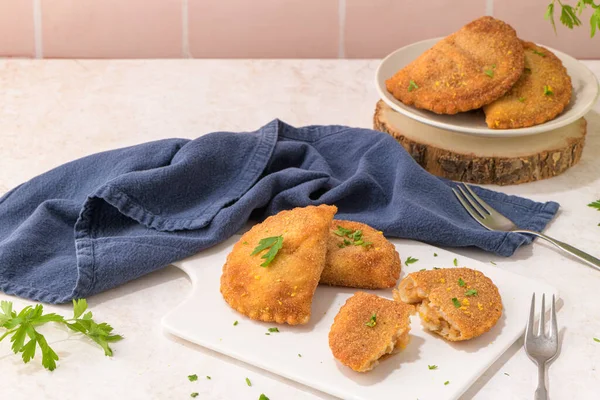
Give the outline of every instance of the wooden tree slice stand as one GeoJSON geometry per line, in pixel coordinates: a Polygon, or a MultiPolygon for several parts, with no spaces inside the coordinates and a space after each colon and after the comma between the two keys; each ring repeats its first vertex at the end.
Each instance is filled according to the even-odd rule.
{"type": "Polygon", "coordinates": [[[454,180],[482,184],[511,185],[545,179],[561,174],[580,160],[586,136],[586,120],[582,118],[564,127],[540,134],[527,136],[494,138],[466,135],[434,127],[418,122],[395,111],[381,100],[377,104],[374,116],[374,129],[387,133],[396,139],[423,168],[435,175],[454,180]]]}

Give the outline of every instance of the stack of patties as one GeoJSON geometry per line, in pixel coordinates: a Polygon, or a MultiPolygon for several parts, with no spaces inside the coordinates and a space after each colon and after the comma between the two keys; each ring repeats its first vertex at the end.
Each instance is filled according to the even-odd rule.
{"type": "Polygon", "coordinates": [[[548,50],[519,39],[514,29],[507,24],[491,17],[482,17],[466,25],[458,31],[443,39],[385,82],[387,90],[397,99],[406,104],[441,114],[452,114],[483,108],[488,127],[497,129],[518,128],[543,123],[556,117],[571,100],[571,81],[560,60],[548,50]]]}

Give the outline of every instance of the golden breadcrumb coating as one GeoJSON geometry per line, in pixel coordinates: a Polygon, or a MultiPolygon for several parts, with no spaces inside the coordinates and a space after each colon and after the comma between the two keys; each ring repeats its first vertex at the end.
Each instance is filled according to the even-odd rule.
{"type": "Polygon", "coordinates": [[[530,42],[522,41],[525,54],[525,71],[515,85],[502,97],[483,108],[486,115],[486,122],[489,128],[506,129],[527,127],[543,123],[553,119],[564,110],[571,100],[572,92],[571,80],[560,59],[547,49],[530,42]]]}
{"type": "Polygon", "coordinates": [[[307,323],[310,317],[313,295],[325,264],[329,228],[334,215],[338,209],[334,206],[322,205],[304,207],[282,212],[268,218],[244,234],[234,246],[226,261],[221,278],[221,292],[226,302],[237,311],[253,319],[294,325],[307,323]],[[265,250],[255,255],[250,255],[258,245],[261,239],[283,235],[283,245],[271,263],[265,267],[260,266],[265,260],[260,257],[269,250],[265,250]]]}
{"type": "Polygon", "coordinates": [[[357,292],[341,307],[335,318],[329,334],[329,345],[335,358],[345,365],[359,372],[365,372],[374,368],[383,356],[395,353],[405,348],[409,341],[410,321],[410,315],[415,312],[412,306],[379,297],[373,294],[362,292],[357,292]]]}
{"type": "Polygon", "coordinates": [[[382,233],[363,223],[341,220],[332,220],[329,236],[326,263],[319,283],[330,285],[370,289],[390,288],[395,286],[400,274],[401,266],[400,258],[395,246],[386,239],[382,233]],[[371,242],[368,246],[355,245],[353,240],[346,236],[340,236],[339,226],[353,232],[360,231],[363,243],[371,242]]]}
{"type": "Polygon", "coordinates": [[[498,290],[491,280],[480,272],[467,268],[448,268],[446,269],[430,270],[412,273],[405,277],[399,284],[398,291],[394,293],[394,299],[407,303],[416,304],[424,327],[437,333],[446,339],[452,341],[458,341],[467,340],[478,336],[490,330],[497,322],[502,314],[502,301],[498,290]]]}
{"type": "Polygon", "coordinates": [[[386,81],[387,90],[397,99],[405,104],[432,111],[439,114],[454,114],[479,108],[501,97],[515,84],[523,72],[524,62],[523,49],[514,29],[502,21],[486,16],[473,21],[439,42],[386,81]]]}

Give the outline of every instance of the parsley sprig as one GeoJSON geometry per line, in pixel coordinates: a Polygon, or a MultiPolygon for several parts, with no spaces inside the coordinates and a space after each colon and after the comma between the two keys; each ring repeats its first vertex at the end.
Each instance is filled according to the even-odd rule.
{"type": "Polygon", "coordinates": [[[589,203],[588,206],[597,209],[599,212],[600,210],[600,198],[599,200],[589,203]]]}
{"type": "Polygon", "coordinates": [[[93,320],[92,312],[83,313],[87,310],[87,301],[83,299],[73,300],[73,318],[67,319],[55,313],[43,314],[43,305],[27,306],[19,312],[13,310],[12,302],[4,301],[0,302],[0,329],[4,328],[7,332],[0,336],[0,341],[11,335],[12,349],[15,354],[21,353],[23,361],[27,363],[33,359],[39,346],[42,356],[42,366],[51,371],[56,368],[56,362],[59,358],[47,342],[44,336],[35,329],[39,326],[51,322],[62,324],[71,330],[82,334],[97,343],[103,349],[106,356],[112,356],[113,352],[108,344],[122,340],[122,336],[112,334],[113,328],[106,323],[98,323],[93,320]]]}
{"type": "Polygon", "coordinates": [[[265,238],[264,238],[259,241],[259,245],[254,249],[251,255],[255,255],[266,249],[269,249],[269,251],[262,255],[261,258],[266,260],[261,264],[262,267],[266,267],[272,262],[279,251],[282,247],[283,243],[283,235],[265,238]]]}
{"type": "Polygon", "coordinates": [[[590,18],[590,37],[595,37],[596,29],[600,29],[600,4],[595,4],[594,0],[578,0],[575,8],[568,4],[564,4],[561,0],[552,0],[546,9],[545,19],[550,21],[556,34],[556,27],[554,18],[555,4],[557,1],[561,9],[559,19],[561,23],[570,29],[572,29],[576,26],[581,26],[582,22],[579,18],[588,5],[593,11],[593,12],[590,18]]]}
{"type": "Polygon", "coordinates": [[[343,238],[343,242],[338,244],[338,247],[343,248],[350,245],[367,247],[373,244],[372,242],[368,242],[364,240],[362,230],[352,230],[344,228],[338,225],[336,230],[332,233],[343,238]]]}
{"type": "Polygon", "coordinates": [[[374,313],[369,320],[364,324],[369,327],[375,327],[376,323],[377,325],[376,318],[376,313],[374,313]]]}
{"type": "Polygon", "coordinates": [[[405,264],[406,265],[408,265],[416,262],[419,261],[418,259],[414,258],[411,256],[410,256],[406,259],[405,264]]]}

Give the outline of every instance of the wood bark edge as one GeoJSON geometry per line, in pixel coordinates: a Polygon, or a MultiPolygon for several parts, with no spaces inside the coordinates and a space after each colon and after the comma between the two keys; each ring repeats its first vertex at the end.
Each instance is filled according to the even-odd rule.
{"type": "Polygon", "coordinates": [[[407,137],[386,121],[383,115],[385,104],[381,99],[377,104],[373,121],[374,129],[388,134],[395,138],[420,165],[432,174],[453,180],[481,184],[511,185],[535,181],[550,178],[558,175],[579,162],[584,146],[587,122],[582,117],[580,124],[581,133],[579,137],[566,140],[565,147],[550,148],[540,152],[518,157],[481,157],[474,153],[460,153],[429,144],[420,143],[412,138],[407,137]]]}

